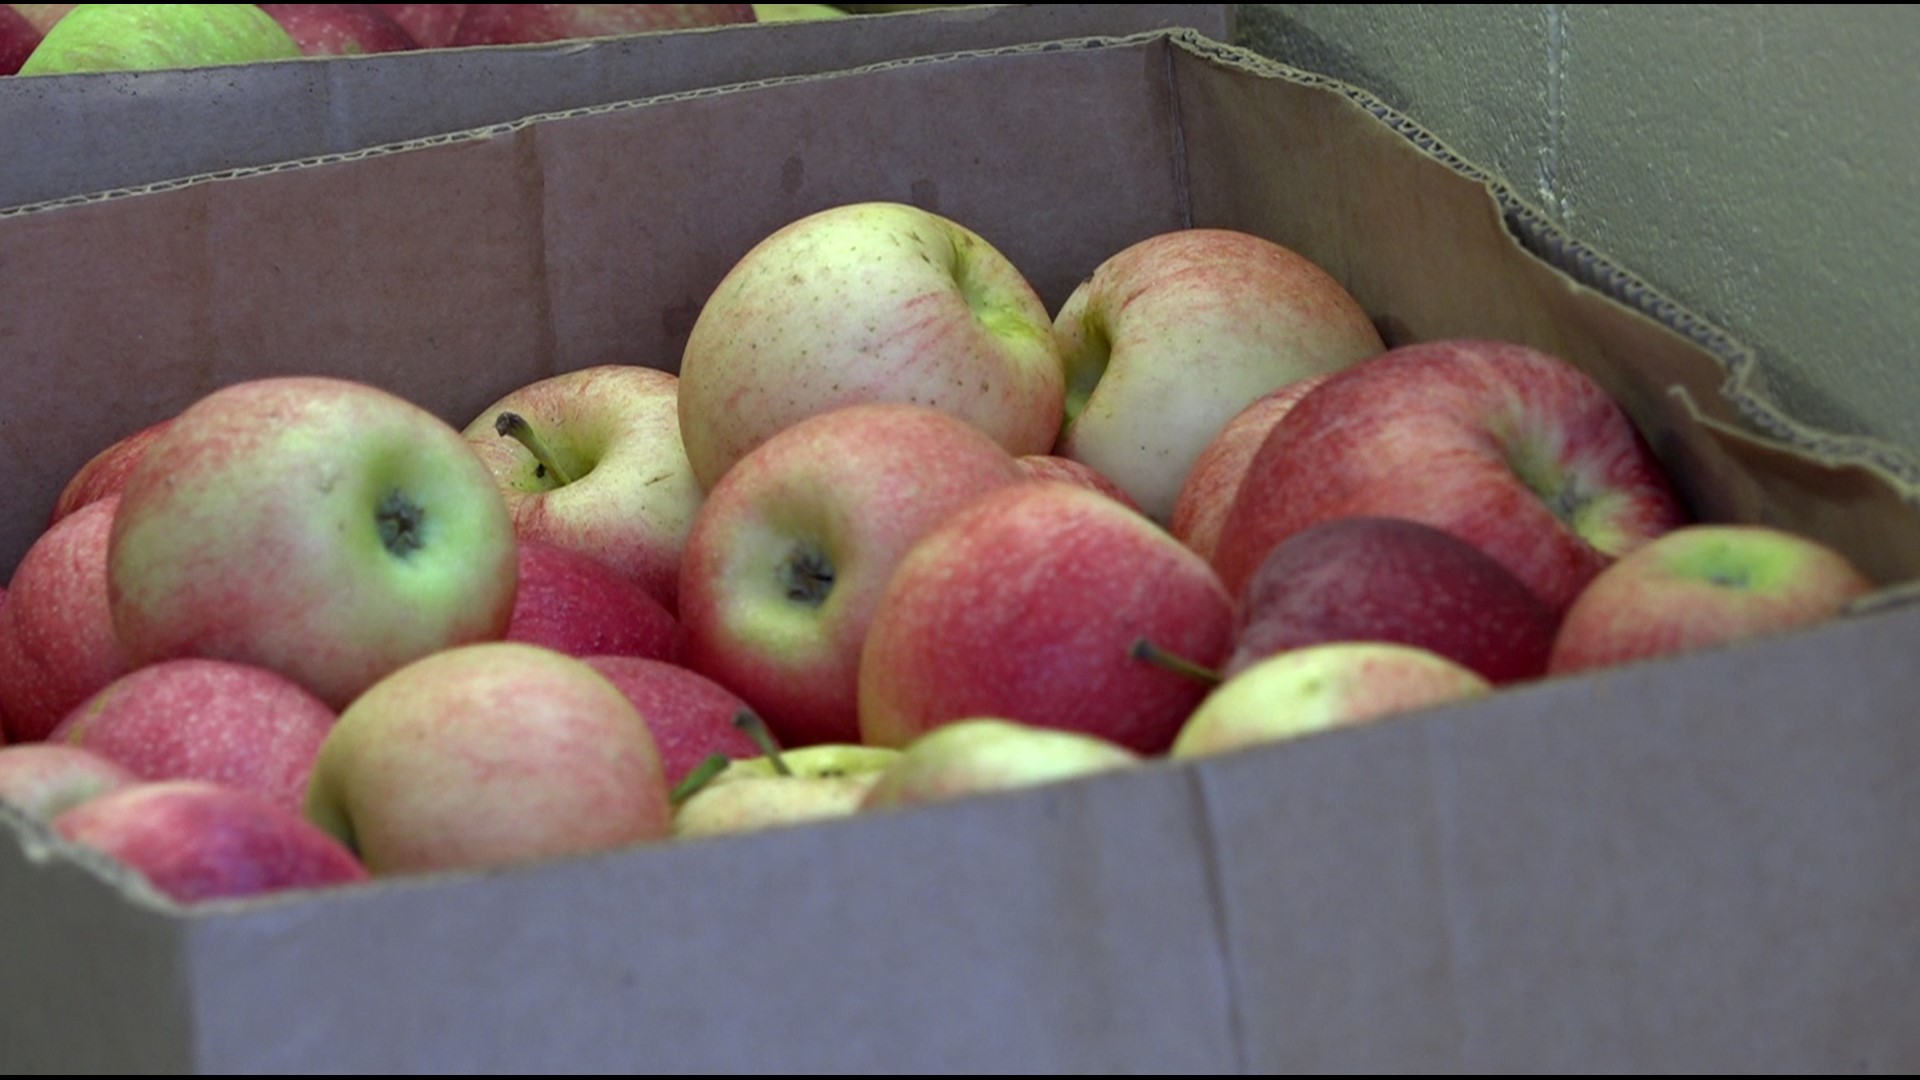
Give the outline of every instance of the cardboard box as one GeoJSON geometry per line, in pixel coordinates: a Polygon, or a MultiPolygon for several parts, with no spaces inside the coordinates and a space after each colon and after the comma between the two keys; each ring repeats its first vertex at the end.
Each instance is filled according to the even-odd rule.
{"type": "Polygon", "coordinates": [[[860,198],[914,201],[973,225],[1029,272],[1051,306],[1110,252],[1158,231],[1192,225],[1244,227],[1298,248],[1346,282],[1395,341],[1474,333],[1526,341],[1570,357],[1621,398],[1704,515],[1776,522],[1837,543],[1891,588],[1852,618],[1747,646],[1534,685],[1359,731],[935,808],[765,834],[182,911],[0,806],[0,1063],[19,1070],[1016,1070],[1029,1071],[1516,1070],[1910,1071],[1920,1065],[1920,798],[1913,656],[1920,612],[1899,602],[1920,564],[1920,516],[1887,464],[1903,454],[1787,428],[1744,388],[1740,347],[1544,225],[1512,194],[1361,93],[1185,33],[1016,47],[580,111],[374,154],[0,216],[0,276],[10,284],[0,335],[0,490],[16,510],[0,527],[0,560],[18,559],[70,471],[117,436],[249,375],[315,371],[376,381],[463,424],[507,389],[557,371],[614,360],[671,368],[704,295],[752,241],[809,210],[860,198]]]}
{"type": "Polygon", "coordinates": [[[1232,39],[1232,5],[964,5],[830,21],[720,27],[543,45],[448,49],[348,58],[318,58],[203,69],[0,79],[0,125],[11,151],[0,160],[0,209],[273,163],[349,153],[370,147],[514,121],[532,115],[726,84],[844,69],[899,58],[1094,35],[1121,35],[1173,27],[1189,27],[1221,41],[1232,39]]]}

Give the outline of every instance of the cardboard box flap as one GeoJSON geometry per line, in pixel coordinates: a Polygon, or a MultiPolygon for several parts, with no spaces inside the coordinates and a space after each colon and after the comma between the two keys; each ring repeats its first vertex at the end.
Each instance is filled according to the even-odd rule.
{"type": "Polygon", "coordinates": [[[13,156],[0,171],[0,208],[145,186],[154,182],[341,153],[593,105],[786,75],[834,71],[901,57],[1181,26],[1224,40],[1232,34],[1232,5],[1019,5],[956,6],[843,20],[713,28],[541,45],[492,47],[298,60],[189,70],[84,74],[0,80],[0,126],[12,145],[35,147],[34,154],[13,156]]]}
{"type": "Polygon", "coordinates": [[[1912,779],[1920,732],[1909,720],[1919,687],[1907,658],[1920,611],[1833,622],[1812,634],[1510,690],[1482,701],[1198,764],[1222,857],[1220,872],[1243,1011],[1249,1071],[1606,1072],[1727,1071],[1902,1072],[1920,1062],[1920,1032],[1909,1021],[1920,963],[1911,907],[1920,894],[1920,785],[1912,779]]]}

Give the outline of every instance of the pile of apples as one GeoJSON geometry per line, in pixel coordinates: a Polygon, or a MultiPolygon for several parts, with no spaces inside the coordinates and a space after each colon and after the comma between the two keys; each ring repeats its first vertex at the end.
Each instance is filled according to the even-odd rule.
{"type": "Polygon", "coordinates": [[[103,450],[72,478],[0,605],[0,798],[129,864],[176,901],[549,858],[852,814],[1244,747],[1371,721],[1530,680],[1705,647],[1830,619],[1873,585],[1833,550],[1778,530],[1693,524],[1660,465],[1618,405],[1573,365],[1517,343],[1455,339],[1386,347],[1361,305],[1319,266],[1243,232],[1197,228],[1151,237],[1110,256],[1052,316],[1017,267],[965,225],[903,204],[861,202],[792,221],[744,254],[704,304],[676,374],[627,365],[581,369],[514,390],[460,429],[374,386],[310,376],[230,385],[103,450]]]}
{"type": "Polygon", "coordinates": [[[539,43],[729,24],[843,17],[849,12],[828,4],[581,5],[121,4],[0,5],[0,75],[177,68],[317,56],[352,56],[430,48],[539,43]]]}

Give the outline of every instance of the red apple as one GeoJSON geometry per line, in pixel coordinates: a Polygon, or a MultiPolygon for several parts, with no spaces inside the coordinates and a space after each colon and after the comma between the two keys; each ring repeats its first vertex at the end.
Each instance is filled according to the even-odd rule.
{"type": "Polygon", "coordinates": [[[1092,467],[1081,462],[1055,455],[1030,454],[1017,457],[1015,462],[1029,479],[1070,483],[1105,494],[1136,512],[1140,512],[1140,508],[1133,498],[1121,487],[1092,467]]]}
{"type": "Polygon", "coordinates": [[[510,518],[493,479],[458,432],[424,409],[371,385],[314,376],[256,379],[219,389],[191,405],[150,445],[122,491],[108,550],[108,583],[114,629],[130,657],[142,663],[191,655],[267,666],[303,684],[337,710],[384,675],[414,659],[453,645],[501,638],[507,630],[516,588],[516,543],[510,518]]]}
{"type": "Polygon", "coordinates": [[[755,21],[751,5],[620,5],[584,4],[576,5],[466,5],[467,10],[450,44],[456,46],[494,45],[546,42],[755,21]]]}
{"type": "Polygon", "coordinates": [[[1359,724],[1423,708],[1490,693],[1491,685],[1470,670],[1427,650],[1395,643],[1341,641],[1308,646],[1261,659],[1220,684],[1184,723],[1169,752],[1171,757],[1182,759],[1215,754],[1359,724]]]}
{"type": "Polygon", "coordinates": [[[463,4],[408,4],[404,5],[373,5],[402,27],[420,48],[441,48],[450,44],[468,6],[463,4]]]}
{"type": "Polygon", "coordinates": [[[350,851],[309,822],[258,793],[201,781],[138,784],[82,803],[53,819],[54,830],[71,842],[99,850],[140,872],[157,890],[181,904],[289,890],[321,888],[366,880],[367,873],[350,851]]]}
{"type": "Polygon", "coordinates": [[[1329,641],[1358,640],[1393,642],[1424,648],[1462,664],[1497,685],[1543,674],[1559,620],[1530,589],[1486,553],[1445,531],[1404,519],[1355,517],[1335,519],[1307,528],[1277,545],[1259,567],[1238,603],[1240,624],[1235,650],[1223,673],[1229,676],[1273,653],[1329,641]]]}
{"type": "Polygon", "coordinates": [[[764,753],[757,743],[735,725],[734,718],[749,707],[743,699],[713,680],[676,664],[635,656],[584,656],[582,661],[613,683],[638,710],[654,738],[670,789],[714,753],[735,759],[751,759],[764,753]]]}
{"type": "Polygon", "coordinates": [[[1601,572],[1570,606],[1552,648],[1549,672],[1562,674],[1728,644],[1754,637],[1806,627],[1838,616],[1849,602],[1873,590],[1873,583],[1839,552],[1814,540],[1766,526],[1695,525],[1677,529],[1632,552],[1601,572]]]}
{"type": "Polygon", "coordinates": [[[149,425],[119,439],[93,456],[71,477],[59,496],[49,522],[54,524],[81,507],[110,495],[118,495],[149,446],[168,426],[170,418],[149,425]]]}
{"type": "Polygon", "coordinates": [[[519,544],[519,585],[506,640],[542,646],[577,657],[599,654],[617,654],[679,662],[685,650],[685,633],[676,619],[648,592],[637,583],[588,555],[535,540],[522,539],[519,544]]]}
{"type": "Polygon", "coordinates": [[[489,406],[463,432],[502,490],[518,536],[548,542],[590,555],[637,581],[670,611],[677,610],[679,564],[692,520],[705,492],[693,474],[682,441],[678,407],[679,379],[669,373],[632,365],[606,365],[568,372],[521,387],[489,406]]]}
{"type": "Polygon", "coordinates": [[[1564,361],[1520,344],[1455,340],[1404,346],[1336,374],[1294,406],[1264,441],[1249,467],[1217,543],[1214,564],[1229,589],[1239,592],[1274,546],[1303,529],[1334,518],[1360,515],[1408,518],[1444,529],[1479,547],[1508,568],[1558,614],[1608,562],[1682,523],[1687,517],[1661,466],[1622,410],[1593,379],[1564,361]]]}
{"type": "Polygon", "coordinates": [[[49,737],[49,742],[81,747],[123,765],[144,780],[205,780],[256,791],[297,813],[303,807],[306,787],[318,750],[337,717],[334,711],[297,683],[264,668],[216,660],[189,658],[150,664],[115,680],[69,714],[49,737]]]}
{"type": "Polygon", "coordinates": [[[84,700],[135,666],[114,630],[109,596],[108,549],[119,498],[112,495],[82,508],[42,534],[31,546],[14,573],[0,609],[0,721],[6,725],[8,741],[29,742],[45,738],[64,717],[84,700]]]}
{"type": "Polygon", "coordinates": [[[856,740],[860,650],[881,591],[906,550],[947,516],[986,493],[1022,480],[1013,458],[979,430],[941,411],[913,404],[866,404],[825,412],[782,430],[739,461],[709,493],[693,524],[682,568],[680,613],[688,635],[688,664],[745,698],[786,747],[856,740]]]}
{"type": "Polygon", "coordinates": [[[886,586],[869,628],[859,666],[859,717],[862,742],[902,748],[936,727],[969,717],[998,717],[1041,727],[1086,732],[1146,754],[1162,752],[1206,689],[1187,678],[1130,658],[1132,643],[1145,637],[1202,665],[1219,665],[1232,647],[1232,601],[1207,563],[1148,519],[1097,493],[1062,483],[1022,483],[979,499],[949,518],[910,550],[886,586]]]}
{"type": "Polygon", "coordinates": [[[352,847],[375,875],[476,867],[599,851],[668,837],[672,813],[658,753],[645,722],[620,690],[581,661],[534,645],[494,642],[446,649],[409,664],[369,688],[344,711],[322,747],[308,791],[306,816],[352,847]]]}
{"type": "Polygon", "coordinates": [[[1260,397],[1232,417],[1202,450],[1184,480],[1176,498],[1167,528],[1175,537],[1211,562],[1220,531],[1248,468],[1268,434],[1302,397],[1326,380],[1325,374],[1302,378],[1260,397]]]}
{"type": "Polygon", "coordinates": [[[44,36],[24,15],[10,7],[0,7],[0,77],[15,74],[44,36]]]}
{"type": "Polygon", "coordinates": [[[260,7],[291,36],[304,56],[347,56],[411,50],[418,47],[413,38],[395,21],[374,5],[330,4],[264,4],[260,7]]]}
{"type": "Polygon", "coordinates": [[[47,742],[0,747],[0,799],[36,817],[49,820],[65,810],[93,798],[139,782],[140,778],[118,763],[83,748],[47,742]]]}
{"type": "Polygon", "coordinates": [[[1385,349],[1362,305],[1326,271],[1288,248],[1245,232],[1190,227],[1149,237],[1109,257],[1064,301],[1052,327],[1068,375],[1067,418],[1054,452],[1092,465],[1129,492],[1150,517],[1168,523],[1179,491],[1197,456],[1235,414],[1261,396],[1295,380],[1348,367],[1385,349]]]}
{"type": "Polygon", "coordinates": [[[62,4],[24,4],[20,5],[8,5],[12,10],[21,15],[43,36],[62,18],[78,5],[62,4]]]}

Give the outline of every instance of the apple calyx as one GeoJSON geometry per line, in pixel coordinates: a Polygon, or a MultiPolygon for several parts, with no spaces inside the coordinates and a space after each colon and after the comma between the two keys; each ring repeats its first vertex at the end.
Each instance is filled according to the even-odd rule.
{"type": "Polygon", "coordinates": [[[551,476],[558,487],[573,483],[573,478],[562,468],[552,450],[524,417],[512,411],[502,411],[495,420],[495,430],[503,436],[513,438],[529,451],[537,463],[536,476],[544,477],[551,476]]]}
{"type": "Polygon", "coordinates": [[[1129,648],[1129,656],[1133,659],[1145,662],[1188,678],[1203,685],[1216,686],[1222,682],[1222,677],[1215,671],[1161,648],[1145,638],[1136,640],[1129,648]]]}
{"type": "Polygon", "coordinates": [[[398,558],[404,559],[425,546],[425,509],[396,488],[383,498],[375,512],[375,517],[382,544],[388,552],[398,558]]]}
{"type": "Polygon", "coordinates": [[[669,804],[677,807],[704,788],[729,766],[731,759],[723,753],[714,753],[709,755],[683,777],[669,793],[669,804]]]}
{"type": "Polygon", "coordinates": [[[791,601],[817,607],[824,603],[832,591],[835,580],[835,568],[831,560],[815,546],[807,543],[796,544],[775,570],[783,595],[791,601]]]}
{"type": "Polygon", "coordinates": [[[749,709],[742,709],[736,713],[733,719],[733,726],[748,736],[765,755],[775,772],[784,777],[794,776],[764,721],[749,709]]]}

